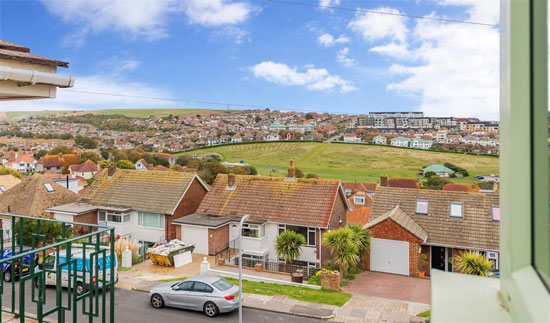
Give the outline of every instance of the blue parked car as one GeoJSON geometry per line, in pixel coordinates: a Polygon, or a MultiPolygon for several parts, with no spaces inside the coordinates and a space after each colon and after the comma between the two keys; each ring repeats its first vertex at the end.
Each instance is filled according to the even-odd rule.
{"type": "MultiPolygon", "coordinates": [[[[15,279],[19,278],[19,266],[21,265],[21,275],[24,276],[30,273],[30,269],[31,257],[32,256],[28,255],[23,258],[23,263],[24,264],[19,264],[19,260],[14,261],[14,271],[15,279]]],[[[12,275],[12,262],[2,263],[3,279],[7,282],[11,282],[13,278],[12,275]]],[[[12,257],[12,252],[11,248],[9,248],[4,250],[2,256],[1,254],[2,259],[12,257]]],[[[38,253],[35,254],[34,264],[37,265],[38,263],[38,253]]],[[[30,247],[23,247],[23,253],[33,249],[30,247]]],[[[16,256],[20,251],[20,247],[16,247],[16,256]]]]}
{"type": "Polygon", "coordinates": [[[478,175],[474,177],[477,179],[482,180],[484,179],[484,176],[483,176],[478,175]]]}

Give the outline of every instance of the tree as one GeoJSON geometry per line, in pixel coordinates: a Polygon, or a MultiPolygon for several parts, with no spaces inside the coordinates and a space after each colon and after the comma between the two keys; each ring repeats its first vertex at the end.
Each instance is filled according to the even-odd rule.
{"type": "Polygon", "coordinates": [[[20,179],[22,179],[22,174],[19,172],[15,170],[1,166],[0,167],[0,175],[6,175],[10,174],[20,179]]]}
{"type": "Polygon", "coordinates": [[[486,277],[492,275],[493,262],[480,253],[476,251],[463,251],[462,253],[454,258],[455,268],[461,272],[472,275],[482,276],[486,277]]]}
{"type": "Polygon", "coordinates": [[[341,227],[341,228],[327,232],[323,237],[322,243],[329,248],[330,252],[333,257],[333,263],[345,274],[348,270],[348,269],[356,265],[359,261],[359,247],[353,230],[347,227],[341,227]]]}
{"type": "Polygon", "coordinates": [[[305,120],[309,120],[314,119],[314,118],[313,114],[309,113],[308,112],[305,116],[305,120]]]}
{"type": "Polygon", "coordinates": [[[103,148],[100,152],[102,158],[105,159],[109,159],[109,151],[104,149],[103,148]]]}
{"type": "Polygon", "coordinates": [[[284,258],[287,263],[292,263],[293,260],[299,257],[302,251],[301,247],[306,243],[305,237],[300,234],[290,230],[287,230],[277,236],[275,246],[275,250],[279,258],[284,258]]]}
{"type": "Polygon", "coordinates": [[[313,178],[317,179],[320,177],[315,173],[308,173],[306,176],[306,178],[313,178]]]}
{"type": "Polygon", "coordinates": [[[43,150],[39,150],[35,155],[35,157],[37,160],[41,158],[47,154],[47,151],[42,149],[43,150]]]}
{"type": "Polygon", "coordinates": [[[101,160],[99,163],[99,166],[103,169],[108,168],[109,164],[109,161],[104,159],[105,160],[101,160]]]}
{"type": "Polygon", "coordinates": [[[180,166],[185,166],[187,165],[190,160],[191,162],[191,157],[187,155],[184,155],[180,156],[176,159],[175,164],[182,165],[180,166]]]}
{"type": "Polygon", "coordinates": [[[300,168],[296,167],[295,170],[296,170],[295,174],[296,178],[304,178],[304,174],[302,170],[300,168]]]}
{"type": "MultiPolygon", "coordinates": [[[[40,226],[40,232],[38,233],[45,235],[46,243],[51,243],[56,242],[57,239],[62,237],[62,224],[57,222],[41,221],[40,226]]],[[[32,246],[32,235],[37,232],[37,220],[33,220],[25,219],[23,223],[23,246],[32,246]]],[[[15,241],[19,242],[20,236],[19,234],[20,230],[19,231],[20,220],[17,220],[15,224],[16,226],[14,230],[15,234],[15,241]]],[[[68,226],[66,229],[66,237],[72,237],[72,228],[68,226]]],[[[41,240],[37,239],[39,241],[41,240]]]]}
{"type": "Polygon", "coordinates": [[[97,164],[99,162],[100,158],[95,152],[82,152],[81,154],[81,158],[82,162],[84,162],[88,160],[90,160],[97,164]]]}
{"type": "Polygon", "coordinates": [[[442,178],[436,175],[432,175],[434,176],[430,176],[422,183],[422,187],[426,189],[439,190],[440,190],[447,184],[453,183],[449,180],[444,178],[442,178]]]}
{"type": "Polygon", "coordinates": [[[135,166],[131,161],[127,160],[120,160],[116,162],[116,167],[122,169],[135,169],[135,166]]]}
{"type": "Polygon", "coordinates": [[[361,225],[357,224],[350,224],[346,226],[352,231],[354,235],[354,239],[358,249],[358,256],[360,257],[364,255],[366,251],[370,250],[370,246],[372,234],[369,230],[363,229],[361,225]]]}

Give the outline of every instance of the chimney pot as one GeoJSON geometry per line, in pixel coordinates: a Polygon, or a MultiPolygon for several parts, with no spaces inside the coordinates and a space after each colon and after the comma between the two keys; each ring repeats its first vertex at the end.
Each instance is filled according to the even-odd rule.
{"type": "Polygon", "coordinates": [[[116,168],[114,163],[112,162],[111,162],[108,167],[108,176],[111,177],[115,174],[116,168]]]}
{"type": "Polygon", "coordinates": [[[235,180],[235,175],[233,173],[229,173],[231,174],[228,174],[228,179],[227,188],[234,188],[236,183],[235,180]]]}
{"type": "Polygon", "coordinates": [[[384,175],[380,177],[380,186],[385,187],[389,186],[388,185],[388,179],[386,175],[384,175]]]}
{"type": "Polygon", "coordinates": [[[287,176],[289,178],[295,178],[296,174],[296,167],[295,169],[293,160],[290,160],[287,176]]]}

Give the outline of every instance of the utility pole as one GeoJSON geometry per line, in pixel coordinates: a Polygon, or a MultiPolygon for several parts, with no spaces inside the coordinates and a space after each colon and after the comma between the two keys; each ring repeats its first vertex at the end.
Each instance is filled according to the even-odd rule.
{"type": "Polygon", "coordinates": [[[241,218],[239,226],[239,323],[242,323],[242,305],[243,301],[242,282],[242,229],[244,222],[248,220],[249,216],[250,215],[245,215],[241,218]]]}

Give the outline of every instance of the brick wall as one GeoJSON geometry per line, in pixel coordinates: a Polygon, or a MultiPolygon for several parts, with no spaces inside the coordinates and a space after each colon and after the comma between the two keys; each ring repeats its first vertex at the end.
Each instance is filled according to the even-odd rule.
{"type": "MultiPolygon", "coordinates": [[[[333,210],[329,222],[329,226],[331,230],[336,229],[340,227],[346,226],[346,213],[347,211],[344,200],[339,192],[338,192],[333,208],[333,210]],[[343,221],[340,224],[340,219],[343,221]]],[[[321,246],[321,249],[317,248],[317,255],[319,258],[319,252],[321,252],[321,264],[324,264],[326,260],[331,259],[330,250],[326,247],[321,245],[322,235],[328,231],[324,230],[320,230],[321,234],[319,238],[318,246],[321,246]]]]}
{"type": "MultiPolygon", "coordinates": [[[[86,223],[97,225],[98,223],[98,217],[96,212],[94,210],[90,212],[78,215],[74,215],[73,218],[73,222],[77,222],[86,223]]],[[[83,232],[88,233],[88,227],[82,226],[75,226],[75,227],[76,232],[85,233],[83,232]]]]}
{"type": "Polygon", "coordinates": [[[221,248],[228,244],[229,240],[229,224],[228,224],[216,229],[208,229],[208,254],[212,256],[216,254],[216,250],[219,252],[221,248]]]}
{"type": "Polygon", "coordinates": [[[422,245],[421,248],[421,252],[422,254],[426,254],[427,258],[427,263],[423,266],[421,262],[419,262],[419,271],[421,271],[423,270],[426,276],[430,276],[430,272],[431,270],[430,266],[431,260],[431,247],[427,245],[422,245]]]}
{"type": "MultiPolygon", "coordinates": [[[[409,241],[409,276],[417,276],[419,269],[419,247],[423,240],[421,240],[399,225],[390,219],[388,219],[368,229],[373,233],[373,237],[375,238],[405,241],[409,241]]],[[[370,271],[370,256],[368,251],[364,257],[365,261],[365,268],[370,271]]]]}
{"type": "Polygon", "coordinates": [[[191,184],[185,195],[177,207],[173,215],[165,217],[166,239],[169,240],[177,238],[176,231],[177,225],[170,224],[172,221],[181,217],[191,214],[195,212],[202,201],[207,192],[205,188],[199,182],[196,178],[191,184]]]}

